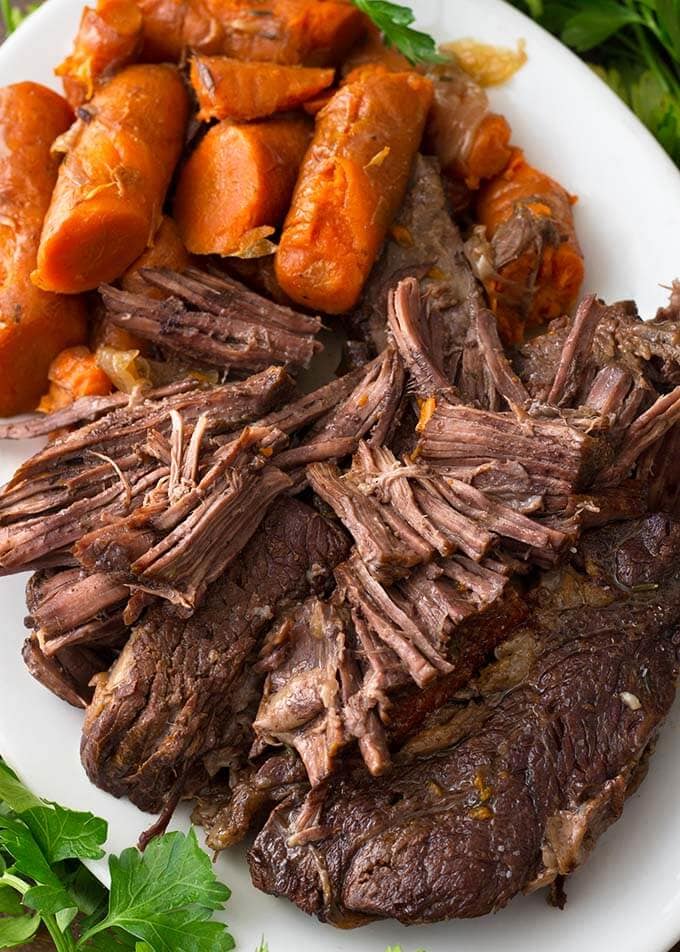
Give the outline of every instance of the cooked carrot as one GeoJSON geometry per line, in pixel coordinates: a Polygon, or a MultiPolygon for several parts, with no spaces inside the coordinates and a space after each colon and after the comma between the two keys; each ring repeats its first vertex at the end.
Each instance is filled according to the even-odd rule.
{"type": "Polygon", "coordinates": [[[476,209],[477,222],[485,226],[487,238],[491,243],[494,271],[486,280],[486,288],[505,340],[511,342],[521,341],[526,327],[543,324],[569,311],[576,301],[584,276],[584,262],[575,229],[572,207],[575,201],[562,186],[527,163],[521,150],[515,149],[509,164],[503,173],[486,184],[479,193],[476,209]]]}
{"type": "Polygon", "coordinates": [[[271,62],[289,65],[323,66],[338,63],[366,29],[367,20],[350,0],[204,0],[137,0],[144,17],[145,42],[144,56],[155,61],[178,60],[185,51],[190,49],[205,54],[224,54],[240,60],[271,62]]]}
{"type": "Polygon", "coordinates": [[[365,35],[349,53],[342,66],[342,75],[346,79],[357,69],[370,65],[381,65],[386,71],[397,72],[408,71],[411,67],[409,61],[396,48],[387,46],[379,29],[371,23],[367,29],[365,35]]]}
{"type": "Polygon", "coordinates": [[[198,118],[202,120],[214,119],[244,121],[267,117],[273,114],[295,108],[317,95],[333,83],[335,72],[331,69],[319,69],[263,63],[246,63],[229,57],[196,55],[191,62],[191,80],[200,108],[198,118]]]}
{"type": "Polygon", "coordinates": [[[182,241],[176,224],[173,219],[163,215],[161,223],[150,245],[120,278],[120,286],[128,292],[143,294],[148,297],[161,300],[166,297],[167,293],[148,284],[139,273],[144,268],[166,268],[181,272],[189,266],[191,259],[182,241]]]}
{"type": "Polygon", "coordinates": [[[34,268],[42,224],[57,177],[59,160],[49,153],[53,140],[67,130],[73,119],[73,113],[64,99],[47,88],[31,83],[22,83],[0,90],[0,276],[0,417],[33,409],[47,385],[47,374],[51,361],[64,348],[86,340],[86,311],[82,298],[66,298],[38,290],[29,279],[34,268]]]}
{"type": "Polygon", "coordinates": [[[97,82],[136,60],[142,48],[142,15],[134,0],[99,0],[96,9],[85,6],[72,53],[56,68],[55,73],[62,78],[66,97],[73,107],[77,108],[92,97],[97,82]]]}
{"type": "Polygon", "coordinates": [[[425,121],[432,98],[431,81],[414,72],[390,73],[376,70],[341,88],[317,118],[315,136],[303,165],[277,253],[276,268],[280,287],[297,303],[329,313],[343,313],[355,305],[393,219],[403,199],[413,160],[420,144],[425,121]]]}
{"type": "Polygon", "coordinates": [[[50,366],[48,376],[50,386],[48,391],[41,400],[37,410],[50,413],[69,405],[80,397],[109,394],[113,389],[110,379],[98,366],[94,355],[86,346],[76,346],[64,350],[54,360],[50,366]]]}
{"type": "Polygon", "coordinates": [[[282,220],[288,209],[299,169],[311,136],[310,121],[303,117],[283,117],[245,125],[237,125],[226,122],[214,126],[201,141],[183,169],[175,196],[174,213],[182,239],[190,253],[230,255],[239,251],[250,234],[257,229],[257,238],[263,236],[267,225],[273,230],[282,220]]]}
{"type": "Polygon", "coordinates": [[[445,173],[463,180],[470,189],[477,189],[482,180],[493,177],[503,170],[510,159],[511,151],[510,145],[511,129],[504,117],[491,112],[486,92],[455,64],[451,63],[431,68],[428,73],[434,84],[434,100],[426,132],[426,144],[429,150],[437,156],[445,173]]]}
{"type": "Polygon", "coordinates": [[[71,293],[92,289],[121,275],[149,244],[158,227],[165,194],[182,147],[188,109],[187,94],[178,71],[171,66],[134,65],[117,74],[97,92],[89,109],[90,119],[79,122],[60,172],[54,195],[44,225],[33,280],[41,289],[71,293]]]}

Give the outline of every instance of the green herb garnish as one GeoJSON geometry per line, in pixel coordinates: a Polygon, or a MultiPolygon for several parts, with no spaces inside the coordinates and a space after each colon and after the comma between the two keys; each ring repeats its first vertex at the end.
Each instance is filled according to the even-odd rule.
{"type": "Polygon", "coordinates": [[[597,72],[629,106],[656,137],[676,163],[680,166],[680,0],[512,0],[513,4],[526,10],[539,22],[577,52],[585,55],[597,72]]]}
{"type": "Polygon", "coordinates": [[[8,35],[14,31],[25,19],[41,5],[40,1],[30,4],[24,9],[14,5],[8,0],[0,0],[0,13],[4,25],[5,31],[8,35]]]}
{"type": "Polygon", "coordinates": [[[446,58],[439,54],[434,40],[430,35],[411,28],[416,19],[411,9],[385,0],[354,0],[355,5],[370,18],[383,34],[386,44],[397,49],[414,65],[423,62],[446,62],[446,58]]]}
{"type": "Polygon", "coordinates": [[[225,925],[213,920],[214,912],[222,910],[230,894],[228,888],[217,881],[209,857],[200,847],[193,829],[188,835],[173,831],[152,841],[143,854],[136,848],[126,849],[119,857],[109,856],[110,894],[81,862],[104,857],[103,845],[107,836],[107,823],[89,813],[72,811],[33,796],[6,765],[0,762],[0,949],[24,946],[42,925],[49,932],[57,952],[208,952],[228,952],[235,944],[225,925]]]}

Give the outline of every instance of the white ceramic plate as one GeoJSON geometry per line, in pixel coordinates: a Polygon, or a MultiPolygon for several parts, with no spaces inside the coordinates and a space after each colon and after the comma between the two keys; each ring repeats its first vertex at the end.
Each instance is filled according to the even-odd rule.
{"type": "MultiPolygon", "coordinates": [[[[680,175],[646,130],[583,64],[530,21],[499,0],[411,0],[421,24],[441,41],[467,36],[510,45],[525,37],[530,63],[491,99],[512,123],[516,142],[524,146],[530,159],[580,195],[578,226],[588,264],[587,286],[607,298],[636,298],[644,315],[651,317],[667,295],[659,286],[680,275],[680,175]]],[[[405,952],[421,948],[431,952],[666,952],[680,936],[680,717],[677,706],[667,723],[646,783],[627,805],[623,818],[603,839],[589,862],[568,884],[569,904],[562,914],[548,907],[542,895],[519,899],[501,913],[481,920],[410,929],[384,922],[353,933],[342,933],[309,919],[287,902],[260,895],[251,886],[242,854],[221,855],[217,871],[234,892],[226,914],[240,949],[252,951],[264,933],[273,952],[298,952],[303,949],[382,951],[389,945],[401,944],[405,952]]],[[[119,802],[89,785],[77,757],[82,715],[50,695],[28,676],[20,658],[24,617],[23,578],[0,579],[0,608],[3,630],[0,642],[0,751],[37,793],[75,808],[95,811],[110,822],[109,849],[117,852],[134,842],[150,820],[127,802],[119,802]]],[[[83,0],[50,0],[0,50],[0,85],[30,79],[53,85],[52,69],[66,53],[76,29],[83,0]]],[[[4,481],[32,447],[0,445],[0,481],[4,481]]],[[[186,826],[187,816],[176,817],[177,826],[186,826]]]]}

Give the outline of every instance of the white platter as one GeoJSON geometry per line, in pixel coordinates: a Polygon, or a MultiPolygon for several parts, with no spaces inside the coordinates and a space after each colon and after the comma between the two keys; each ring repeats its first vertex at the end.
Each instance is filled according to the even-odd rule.
{"type": "MultiPolygon", "coordinates": [[[[578,226],[588,265],[587,286],[607,299],[636,298],[644,315],[651,317],[667,295],[659,286],[680,275],[680,174],[642,126],[588,68],[533,23],[499,0],[411,0],[422,26],[442,41],[468,36],[509,45],[524,37],[530,62],[508,85],[492,94],[493,103],[510,119],[517,143],[525,147],[530,159],[579,194],[578,226]]],[[[382,952],[389,945],[400,944],[405,952],[573,952],[666,952],[680,937],[680,709],[677,704],[665,727],[648,779],[627,805],[622,819],[603,839],[589,862],[568,884],[569,904],[562,914],[548,907],[541,895],[516,900],[507,910],[487,919],[408,929],[393,923],[378,924],[353,933],[340,933],[309,919],[286,902],[261,895],[252,889],[241,853],[219,858],[218,873],[234,890],[226,915],[240,949],[253,951],[264,933],[273,952],[299,952],[303,950],[382,952]]],[[[109,849],[116,852],[133,843],[150,820],[126,802],[119,802],[89,785],[78,758],[81,714],[51,696],[28,676],[20,657],[24,617],[23,578],[0,579],[0,751],[37,793],[75,808],[92,810],[110,821],[109,849]]],[[[51,70],[69,49],[84,0],[51,0],[0,48],[0,86],[28,78],[55,86],[51,70]]],[[[4,481],[32,447],[0,445],[0,481],[4,481]]],[[[184,814],[175,820],[180,827],[188,822],[184,814]]]]}

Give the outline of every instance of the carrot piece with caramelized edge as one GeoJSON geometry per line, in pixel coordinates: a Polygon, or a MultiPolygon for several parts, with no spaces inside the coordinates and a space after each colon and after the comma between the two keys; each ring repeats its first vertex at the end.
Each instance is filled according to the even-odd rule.
{"type": "Polygon", "coordinates": [[[33,281],[41,289],[71,293],[93,289],[120,276],[145,249],[158,228],[165,194],[181,150],[188,111],[188,96],[176,67],[134,64],[117,74],[97,92],[89,109],[89,121],[80,120],[69,137],[67,154],[61,169],[43,229],[33,281]]]}
{"type": "Polygon", "coordinates": [[[273,114],[295,108],[316,96],[334,82],[334,69],[320,69],[264,63],[246,63],[228,57],[195,55],[191,63],[191,82],[197,97],[200,109],[198,118],[205,121],[212,119],[244,121],[267,117],[273,114]]]}
{"type": "Polygon", "coordinates": [[[92,97],[97,82],[136,60],[142,48],[143,24],[141,12],[134,0],[99,0],[96,9],[85,6],[72,53],[55,69],[55,74],[61,77],[66,97],[73,107],[77,108],[92,97]]]}
{"type": "Polygon", "coordinates": [[[57,179],[59,158],[51,154],[52,141],[66,131],[73,120],[72,110],[63,98],[45,87],[32,83],[20,83],[0,90],[0,274],[0,417],[33,409],[47,386],[48,369],[53,359],[63,348],[85,342],[87,329],[85,305],[81,297],[64,297],[40,291],[31,283],[30,276],[35,266],[42,224],[57,179]]]}
{"type": "Polygon", "coordinates": [[[148,268],[165,268],[179,272],[184,271],[191,264],[191,259],[182,240],[175,221],[167,216],[163,216],[159,227],[150,245],[122,276],[119,283],[122,289],[131,293],[143,294],[147,297],[160,300],[166,298],[168,293],[145,282],[139,271],[148,268]]]}
{"type": "Polygon", "coordinates": [[[201,141],[187,162],[180,177],[174,203],[174,214],[184,244],[191,253],[227,255],[244,252],[248,243],[272,233],[286,214],[294,188],[299,168],[311,137],[310,121],[304,117],[283,117],[245,125],[223,122],[213,127],[201,141]]]}
{"type": "Polygon", "coordinates": [[[487,92],[453,62],[431,68],[428,73],[434,84],[434,100],[426,132],[426,144],[429,151],[438,157],[444,174],[462,179],[470,189],[476,189],[484,179],[493,177],[502,171],[510,160],[511,152],[510,142],[511,129],[504,117],[491,112],[487,92]]]}
{"type": "Polygon", "coordinates": [[[570,311],[577,299],[584,276],[584,261],[576,233],[572,207],[575,201],[562,186],[527,163],[521,150],[515,149],[509,164],[503,173],[486,184],[479,193],[476,208],[476,220],[487,230],[483,251],[492,268],[484,268],[484,282],[503,337],[509,343],[521,341],[527,327],[541,325],[570,311]]]}
{"type": "Polygon", "coordinates": [[[178,60],[187,49],[208,54],[224,54],[240,60],[270,62],[288,65],[324,66],[338,63],[366,29],[368,20],[350,0],[267,0],[266,4],[251,0],[136,0],[143,14],[145,36],[144,57],[155,61],[178,60]]]}
{"type": "Polygon", "coordinates": [[[108,395],[113,389],[110,379],[98,365],[94,354],[85,345],[64,349],[54,360],[50,366],[48,376],[50,386],[48,391],[41,400],[38,408],[40,412],[51,413],[69,405],[82,396],[108,395]]]}
{"type": "Polygon", "coordinates": [[[390,73],[378,69],[362,73],[361,78],[341,88],[317,118],[315,137],[303,165],[277,253],[276,264],[277,277],[284,292],[297,303],[329,313],[341,313],[355,306],[390,226],[403,199],[432,98],[431,81],[414,72],[390,73]]]}

